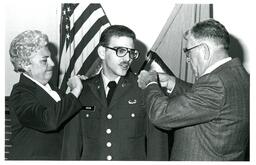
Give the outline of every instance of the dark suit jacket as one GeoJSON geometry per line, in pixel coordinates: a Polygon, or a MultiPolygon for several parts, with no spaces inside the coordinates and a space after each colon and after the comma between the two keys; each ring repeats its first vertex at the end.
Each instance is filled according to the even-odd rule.
{"type": "Polygon", "coordinates": [[[173,92],[177,95],[171,98],[164,95],[157,84],[150,85],[144,90],[147,97],[147,106],[149,110],[149,117],[154,124],[165,129],[174,129],[174,141],[170,159],[172,160],[243,160],[245,155],[246,147],[249,140],[249,76],[248,74],[238,59],[233,59],[214,70],[214,71],[199,78],[192,87],[183,83],[181,86],[181,81],[177,80],[175,88],[173,92]]]}
{"type": "Polygon", "coordinates": [[[24,159],[28,160],[33,159],[41,160],[60,159],[60,156],[62,144],[62,124],[68,119],[73,116],[81,109],[81,105],[79,101],[75,97],[73,94],[66,95],[63,93],[58,92],[61,98],[61,101],[57,102],[50,96],[42,88],[22,74],[21,74],[19,83],[15,84],[11,93],[10,99],[9,101],[11,118],[12,130],[11,142],[12,146],[10,153],[10,159],[24,159]]]}
{"type": "Polygon", "coordinates": [[[83,91],[80,96],[79,100],[84,106],[83,110],[66,126],[65,131],[66,139],[64,138],[66,146],[66,150],[64,152],[63,159],[73,159],[96,160],[106,160],[108,155],[114,160],[168,160],[168,137],[167,133],[160,130],[155,127],[150,123],[146,114],[144,98],[143,98],[141,89],[137,86],[137,77],[130,72],[126,77],[121,77],[118,84],[113,97],[109,106],[107,106],[105,93],[102,78],[100,74],[86,81],[85,80],[83,91]],[[78,136],[79,130],[79,123],[82,135],[78,136]],[[82,142],[82,145],[77,143],[82,142]],[[83,147],[81,151],[81,146],[83,147]]]}

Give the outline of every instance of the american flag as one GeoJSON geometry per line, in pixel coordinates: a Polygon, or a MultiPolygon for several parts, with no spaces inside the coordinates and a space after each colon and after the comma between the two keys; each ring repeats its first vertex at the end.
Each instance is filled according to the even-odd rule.
{"type": "Polygon", "coordinates": [[[93,4],[64,3],[62,5],[61,12],[60,39],[60,51],[59,74],[59,88],[67,92],[67,82],[70,77],[78,74],[83,75],[89,77],[96,73],[101,67],[99,58],[97,54],[97,44],[98,46],[100,36],[104,29],[111,25],[110,24],[101,5],[92,3],[93,4]]]}

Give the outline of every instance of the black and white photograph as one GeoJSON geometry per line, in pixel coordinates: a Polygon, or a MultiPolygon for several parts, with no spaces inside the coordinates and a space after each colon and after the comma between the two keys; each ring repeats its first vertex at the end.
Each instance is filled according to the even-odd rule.
{"type": "Polygon", "coordinates": [[[33,0],[10,0],[3,3],[1,35],[2,65],[5,75],[2,87],[2,118],[1,131],[2,157],[1,162],[17,164],[21,161],[90,161],[102,163],[112,161],[124,162],[131,161],[150,163],[205,162],[237,162],[254,163],[254,118],[254,91],[253,54],[256,54],[254,37],[256,28],[253,16],[254,10],[253,1],[190,0],[83,0],[66,1],[62,0],[33,0]]]}

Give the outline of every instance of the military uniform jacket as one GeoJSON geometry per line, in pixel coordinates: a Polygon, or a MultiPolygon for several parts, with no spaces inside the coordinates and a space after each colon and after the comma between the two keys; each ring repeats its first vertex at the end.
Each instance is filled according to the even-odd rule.
{"type": "Polygon", "coordinates": [[[12,91],[9,102],[12,131],[11,141],[12,146],[10,152],[10,159],[29,160],[33,159],[36,160],[56,160],[60,159],[62,143],[62,139],[63,123],[73,116],[81,109],[81,105],[76,97],[72,94],[65,95],[65,94],[55,89],[58,93],[62,101],[57,102],[44,90],[39,86],[31,80],[21,74],[19,83],[15,84],[12,91]]]}
{"type": "Polygon", "coordinates": [[[66,148],[63,158],[66,159],[102,160],[168,160],[168,137],[166,133],[159,130],[149,123],[145,108],[144,99],[141,89],[137,85],[137,77],[131,73],[128,73],[128,75],[120,79],[109,106],[107,106],[106,98],[102,78],[100,74],[88,80],[84,83],[84,87],[79,99],[83,106],[83,110],[71,122],[72,127],[68,128],[67,132],[66,144],[70,143],[66,148]],[[83,134],[79,136],[73,136],[80,132],[83,134]],[[78,131],[78,127],[79,123],[81,131],[78,131]],[[80,137],[83,140],[79,140],[80,137]],[[80,142],[83,144],[78,144],[80,142]]]}

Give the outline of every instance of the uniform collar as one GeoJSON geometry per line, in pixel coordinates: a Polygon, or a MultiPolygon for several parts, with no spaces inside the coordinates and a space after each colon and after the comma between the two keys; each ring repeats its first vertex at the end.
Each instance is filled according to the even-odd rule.
{"type": "MultiPolygon", "coordinates": [[[[102,70],[101,73],[102,78],[105,91],[106,95],[109,89],[108,84],[110,81],[104,74],[102,70]]],[[[119,81],[121,77],[122,76],[119,76],[114,80],[116,83],[117,85],[119,81]]]]}

